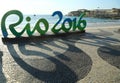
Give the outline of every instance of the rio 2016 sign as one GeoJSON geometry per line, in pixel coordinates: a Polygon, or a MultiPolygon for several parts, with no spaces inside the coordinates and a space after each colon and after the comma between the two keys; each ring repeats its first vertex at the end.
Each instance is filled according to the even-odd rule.
{"type": "MultiPolygon", "coordinates": [[[[16,31],[15,28],[17,26],[21,24],[23,20],[23,15],[20,11],[16,10],[12,10],[10,11],[9,11],[2,17],[1,26],[2,33],[4,37],[8,37],[8,33],[6,27],[6,20],[8,16],[14,14],[18,16],[19,18],[19,20],[15,23],[9,25],[9,28],[13,35],[17,37],[21,37],[24,32],[26,31],[28,35],[28,36],[32,36],[35,31],[39,32],[41,36],[42,35],[45,35],[49,28],[49,24],[47,20],[43,18],[39,19],[35,25],[32,31],[31,28],[29,21],[30,23],[31,19],[28,15],[28,17],[26,17],[26,21],[28,22],[25,26],[21,32],[16,31]],[[40,27],[40,23],[43,23],[45,28],[44,30],[40,27]]],[[[86,25],[86,20],[82,20],[82,19],[84,15],[84,13],[83,13],[79,16],[79,20],[77,22],[77,18],[72,19],[68,18],[65,19],[59,28],[57,27],[60,22],[62,21],[63,15],[60,11],[56,11],[51,15],[53,16],[57,15],[59,18],[59,19],[54,25],[51,29],[51,30],[54,34],[58,34],[61,30],[67,33],[68,32],[69,32],[71,28],[74,32],[77,28],[81,31],[83,31],[85,29],[86,25]],[[67,28],[66,25],[64,24],[68,23],[68,24],[67,28]]]]}

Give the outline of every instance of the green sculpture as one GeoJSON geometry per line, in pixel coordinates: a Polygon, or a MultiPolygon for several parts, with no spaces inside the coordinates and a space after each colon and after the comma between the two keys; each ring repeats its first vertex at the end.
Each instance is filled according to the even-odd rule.
{"type": "MultiPolygon", "coordinates": [[[[8,37],[8,34],[5,23],[6,23],[6,20],[8,16],[14,14],[18,16],[19,18],[19,20],[15,23],[9,25],[9,28],[13,35],[17,37],[21,37],[24,32],[26,31],[28,35],[28,36],[32,36],[35,31],[36,31],[42,35],[46,34],[46,32],[47,32],[49,28],[49,24],[47,20],[43,18],[39,19],[33,28],[33,30],[31,30],[31,27],[29,21],[30,23],[31,19],[28,15],[28,17],[26,17],[26,21],[28,22],[25,26],[21,32],[16,31],[15,28],[17,26],[21,24],[23,20],[23,15],[20,11],[16,10],[12,10],[10,11],[9,11],[6,13],[5,14],[2,18],[1,23],[1,27],[2,33],[4,37],[8,37]],[[39,24],[42,23],[43,23],[45,28],[43,31],[39,24]]],[[[72,29],[70,28],[74,28],[71,30],[75,31],[77,28],[81,31],[83,31],[85,29],[86,25],[87,25],[86,20],[82,20],[82,19],[85,14],[83,13],[79,16],[79,20],[77,22],[77,20],[75,17],[72,21],[70,18],[66,18],[61,25],[61,27],[57,28],[59,27],[57,27],[60,22],[62,21],[63,15],[60,11],[56,11],[51,15],[53,16],[58,15],[59,19],[54,25],[51,29],[51,30],[54,34],[58,34],[61,30],[65,32],[68,32],[72,29]],[[64,24],[68,23],[68,24],[67,28],[66,25],[64,24]]]]}

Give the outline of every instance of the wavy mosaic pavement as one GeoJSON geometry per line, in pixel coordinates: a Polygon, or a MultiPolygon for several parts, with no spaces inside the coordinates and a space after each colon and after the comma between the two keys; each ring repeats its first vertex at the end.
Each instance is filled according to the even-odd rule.
{"type": "Polygon", "coordinates": [[[59,83],[119,83],[120,81],[120,59],[119,61],[120,55],[120,37],[119,39],[120,34],[115,30],[117,29],[94,29],[94,31],[92,30],[87,30],[86,33],[81,34],[77,33],[74,34],[54,36],[48,37],[43,37],[23,38],[7,39],[2,39],[0,47],[1,48],[0,55],[0,82],[6,83],[59,83]]]}

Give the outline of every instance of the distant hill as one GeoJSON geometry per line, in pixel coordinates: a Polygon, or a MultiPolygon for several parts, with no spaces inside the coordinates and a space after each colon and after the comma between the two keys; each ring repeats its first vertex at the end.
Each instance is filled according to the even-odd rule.
{"type": "Polygon", "coordinates": [[[76,11],[72,11],[68,13],[68,16],[79,16],[80,14],[84,12],[86,15],[86,17],[90,17],[103,18],[107,18],[116,19],[120,19],[120,9],[114,8],[110,9],[98,9],[90,10],[84,9],[80,9],[76,11]]]}

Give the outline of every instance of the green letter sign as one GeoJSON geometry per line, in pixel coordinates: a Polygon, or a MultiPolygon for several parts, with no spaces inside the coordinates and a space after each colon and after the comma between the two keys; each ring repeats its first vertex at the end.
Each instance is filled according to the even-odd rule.
{"type": "MultiPolygon", "coordinates": [[[[8,16],[14,14],[18,16],[19,18],[19,20],[15,23],[9,25],[9,28],[13,35],[17,37],[21,37],[24,32],[26,31],[28,35],[28,36],[32,36],[35,31],[36,31],[42,35],[46,34],[46,32],[47,32],[49,28],[49,24],[47,20],[43,18],[39,19],[33,28],[33,30],[31,30],[30,23],[28,23],[32,20],[31,19],[28,15],[28,17],[26,17],[26,21],[28,22],[25,26],[21,32],[16,31],[15,28],[17,26],[21,23],[22,23],[23,19],[23,15],[20,11],[16,10],[13,10],[9,11],[2,17],[1,26],[2,33],[4,37],[8,37],[8,33],[6,27],[6,20],[8,16]],[[44,31],[42,28],[41,30],[40,23],[43,23],[45,28],[44,31]]],[[[61,30],[65,32],[69,32],[72,27],[73,32],[74,31],[78,28],[81,32],[82,31],[85,29],[86,25],[86,21],[84,20],[82,20],[82,19],[84,15],[84,13],[82,13],[79,17],[79,18],[78,22],[76,18],[73,19],[73,20],[69,18],[66,18],[61,25],[62,26],[58,28],[58,24],[62,21],[63,17],[63,15],[60,11],[56,11],[51,15],[53,16],[57,15],[59,18],[59,20],[55,23],[53,27],[51,27],[51,31],[55,34],[58,34],[61,30]],[[68,23],[68,26],[64,25],[67,23],[68,23]]]]}

